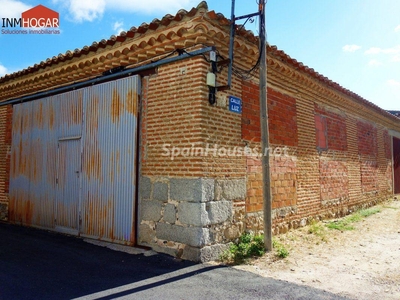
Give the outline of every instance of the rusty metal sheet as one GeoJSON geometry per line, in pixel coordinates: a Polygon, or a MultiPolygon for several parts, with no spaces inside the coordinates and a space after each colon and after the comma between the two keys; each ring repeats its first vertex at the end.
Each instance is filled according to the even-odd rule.
{"type": "Polygon", "coordinates": [[[54,229],[70,233],[80,234],[101,239],[130,244],[135,240],[135,221],[136,161],[137,105],[140,84],[138,76],[134,76],[91,87],[16,105],[13,114],[13,136],[11,154],[10,199],[10,220],[16,223],[54,229]]]}
{"type": "Polygon", "coordinates": [[[82,233],[89,236],[99,236],[106,240],[130,243],[134,242],[135,191],[136,187],[136,153],[137,117],[137,96],[139,92],[139,81],[132,78],[128,78],[117,81],[102,84],[86,90],[84,108],[87,121],[83,129],[82,138],[84,142],[82,173],[82,190],[85,195],[82,199],[82,233]]]}
{"type": "Polygon", "coordinates": [[[71,137],[59,139],[58,146],[57,171],[57,188],[55,210],[55,225],[57,230],[67,233],[74,234],[79,234],[80,195],[81,157],[81,141],[80,137],[71,137]]]}
{"type": "Polygon", "coordinates": [[[56,177],[57,151],[58,139],[63,136],[76,135],[81,135],[82,119],[82,97],[83,91],[74,91],[63,94],[17,105],[14,106],[13,123],[13,133],[11,153],[10,199],[11,209],[10,217],[13,222],[47,228],[54,228],[55,197],[57,192],[56,177]]]}

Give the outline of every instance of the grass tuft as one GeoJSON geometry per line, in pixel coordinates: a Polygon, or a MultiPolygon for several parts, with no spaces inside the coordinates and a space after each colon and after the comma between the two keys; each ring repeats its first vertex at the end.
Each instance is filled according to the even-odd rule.
{"type": "Polygon", "coordinates": [[[280,258],[285,258],[289,255],[289,251],[287,249],[282,243],[275,239],[273,239],[273,248],[274,248],[276,252],[275,255],[280,258]]]}
{"type": "Polygon", "coordinates": [[[253,235],[248,233],[244,233],[238,240],[237,242],[232,244],[228,250],[224,251],[220,257],[220,260],[229,263],[240,264],[246,261],[246,259],[253,257],[259,257],[265,254],[265,250],[264,243],[264,239],[263,235],[253,235]]]}
{"type": "Polygon", "coordinates": [[[321,223],[314,220],[310,225],[308,229],[308,233],[311,234],[318,236],[323,242],[327,242],[326,229],[321,223]]]}
{"type": "Polygon", "coordinates": [[[364,209],[360,210],[350,215],[339,220],[332,221],[326,224],[326,228],[333,229],[343,231],[354,230],[355,228],[352,224],[360,221],[367,217],[368,217],[377,213],[381,212],[381,209],[376,207],[372,207],[374,208],[364,209]]]}

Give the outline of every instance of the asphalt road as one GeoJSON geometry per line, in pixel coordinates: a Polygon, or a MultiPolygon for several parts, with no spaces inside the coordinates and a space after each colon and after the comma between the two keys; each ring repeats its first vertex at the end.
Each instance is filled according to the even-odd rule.
{"type": "Polygon", "coordinates": [[[79,238],[62,235],[47,231],[0,223],[0,299],[71,299],[75,298],[88,299],[241,299],[345,299],[336,295],[320,290],[260,276],[228,267],[182,261],[160,254],[149,256],[116,251],[88,243],[79,238]]]}

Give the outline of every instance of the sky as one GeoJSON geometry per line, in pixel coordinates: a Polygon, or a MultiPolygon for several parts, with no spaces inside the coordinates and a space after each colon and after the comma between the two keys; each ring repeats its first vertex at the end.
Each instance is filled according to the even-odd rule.
{"type": "MultiPolygon", "coordinates": [[[[266,7],[267,37],[268,43],[277,47],[293,58],[380,107],[389,110],[400,110],[400,0],[395,0],[268,0],[266,7]]],[[[59,54],[85,46],[128,30],[133,26],[138,27],[144,22],[149,23],[155,18],[161,19],[165,14],[175,15],[179,9],[189,10],[199,4],[201,0],[44,0],[40,1],[28,0],[0,0],[0,18],[19,18],[22,12],[37,5],[41,4],[60,13],[60,34],[52,35],[36,35],[4,34],[1,30],[10,28],[0,28],[0,77],[23,69],[59,54]]],[[[258,7],[256,0],[235,0],[235,15],[239,16],[256,12],[258,7]]],[[[230,19],[232,0],[207,0],[209,9],[222,13],[230,19]]],[[[246,28],[258,35],[258,21],[256,17],[253,24],[247,23],[246,28]]]]}

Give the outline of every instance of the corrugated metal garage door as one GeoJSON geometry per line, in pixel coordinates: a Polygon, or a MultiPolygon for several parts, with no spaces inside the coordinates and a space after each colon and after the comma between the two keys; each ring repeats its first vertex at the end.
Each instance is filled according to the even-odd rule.
{"type": "Polygon", "coordinates": [[[393,154],[394,174],[394,194],[400,194],[400,139],[393,137],[393,154]]]}
{"type": "Polygon", "coordinates": [[[135,198],[136,188],[137,110],[140,81],[138,77],[134,76],[30,102],[15,105],[13,117],[13,135],[11,155],[10,202],[10,220],[15,223],[53,229],[67,233],[83,235],[104,240],[130,244],[135,243],[135,198]]]}

